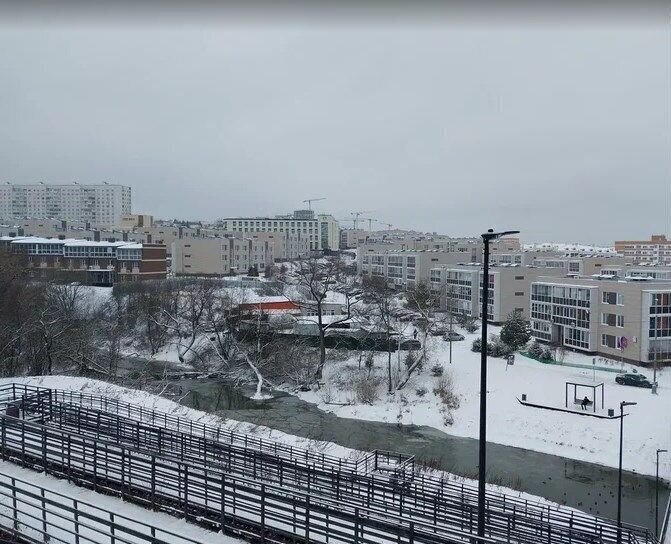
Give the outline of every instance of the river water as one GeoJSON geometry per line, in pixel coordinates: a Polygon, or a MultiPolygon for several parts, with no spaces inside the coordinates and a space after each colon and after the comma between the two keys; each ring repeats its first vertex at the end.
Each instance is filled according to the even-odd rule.
{"type": "MultiPolygon", "coordinates": [[[[384,449],[415,455],[418,460],[430,462],[432,466],[464,476],[473,477],[477,474],[478,440],[452,436],[431,427],[393,424],[343,418],[319,410],[315,405],[283,392],[274,392],[274,398],[255,402],[227,384],[212,380],[180,380],[171,383],[174,389],[187,395],[181,401],[191,407],[218,414],[223,417],[265,426],[305,438],[333,442],[349,448],[360,450],[384,449]]],[[[616,519],[617,469],[499,444],[488,443],[488,481],[504,485],[594,514],[616,519]]],[[[654,529],[655,478],[625,471],[623,475],[623,521],[654,529]]],[[[669,486],[660,483],[660,525],[669,496],[669,486]]]]}

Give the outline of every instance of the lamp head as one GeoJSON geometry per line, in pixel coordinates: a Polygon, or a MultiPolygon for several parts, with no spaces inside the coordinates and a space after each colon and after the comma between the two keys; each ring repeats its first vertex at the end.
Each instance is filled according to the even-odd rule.
{"type": "Polygon", "coordinates": [[[661,453],[665,453],[669,451],[665,449],[657,449],[657,454],[661,453]]]}
{"type": "Polygon", "coordinates": [[[520,233],[520,231],[516,230],[505,231],[501,232],[495,232],[490,227],[486,233],[482,234],[483,240],[493,240],[501,237],[520,233]]]}
{"type": "Polygon", "coordinates": [[[632,406],[637,405],[637,402],[630,402],[622,401],[620,404],[621,407],[632,406]]]}

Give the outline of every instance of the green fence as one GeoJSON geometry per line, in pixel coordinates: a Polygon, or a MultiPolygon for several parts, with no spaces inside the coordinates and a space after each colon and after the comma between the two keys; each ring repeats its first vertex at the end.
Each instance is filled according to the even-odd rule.
{"type": "Polygon", "coordinates": [[[564,362],[557,361],[538,358],[534,356],[528,352],[520,352],[520,354],[528,358],[536,361],[540,363],[558,366],[562,366],[590,370],[596,369],[597,370],[621,374],[623,371],[619,368],[615,368],[593,365],[586,365],[574,363],[564,362]]]}

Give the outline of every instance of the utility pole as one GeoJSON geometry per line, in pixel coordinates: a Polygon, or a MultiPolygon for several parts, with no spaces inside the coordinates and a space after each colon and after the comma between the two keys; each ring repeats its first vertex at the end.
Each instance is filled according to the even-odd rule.
{"type": "Polygon", "coordinates": [[[655,489],[655,534],[659,539],[659,525],[658,521],[659,507],[659,492],[658,488],[659,480],[659,454],[669,452],[665,449],[656,449],[656,466],[655,489]]]}

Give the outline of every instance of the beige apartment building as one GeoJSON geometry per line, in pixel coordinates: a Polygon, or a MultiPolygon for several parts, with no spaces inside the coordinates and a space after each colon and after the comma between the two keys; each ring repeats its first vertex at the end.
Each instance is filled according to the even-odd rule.
{"type": "MultiPolygon", "coordinates": [[[[520,311],[525,318],[529,320],[529,296],[531,283],[542,276],[564,276],[560,269],[544,269],[526,266],[502,264],[491,266],[489,270],[489,288],[488,321],[499,325],[514,311],[520,311]]],[[[441,309],[456,314],[460,314],[481,318],[481,306],[483,269],[481,265],[460,264],[456,266],[447,266],[435,267],[430,270],[430,282],[432,290],[440,296],[441,309]]]]}
{"type": "Polygon", "coordinates": [[[647,263],[667,265],[671,264],[671,241],[664,235],[661,234],[657,235],[652,235],[650,240],[623,240],[614,242],[614,247],[616,252],[632,259],[635,264],[647,263]]]}
{"type": "Polygon", "coordinates": [[[367,242],[369,232],[361,229],[346,228],[348,229],[341,229],[340,234],[340,249],[352,249],[367,242]]]}
{"type": "Polygon", "coordinates": [[[461,262],[468,262],[473,256],[468,252],[449,252],[434,250],[394,250],[363,251],[363,246],[357,253],[357,273],[363,276],[384,278],[389,286],[402,290],[411,289],[421,282],[429,282],[430,270],[441,265],[454,264],[461,262]]]}
{"type": "Polygon", "coordinates": [[[249,237],[218,238],[185,238],[175,240],[172,244],[172,259],[171,264],[172,272],[176,275],[194,275],[213,276],[247,274],[253,270],[262,275],[274,263],[274,245],[267,240],[249,237]]]}
{"type": "Polygon", "coordinates": [[[671,361],[671,282],[638,278],[551,278],[543,277],[531,283],[531,327],[533,336],[539,340],[586,352],[640,364],[667,363],[671,361]]]}

